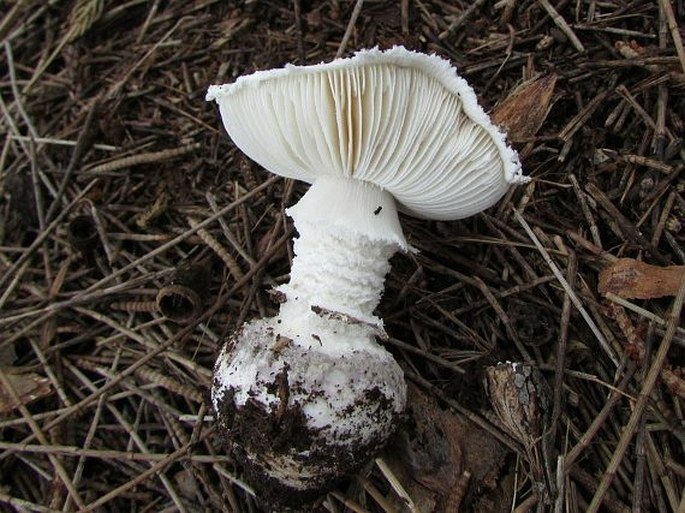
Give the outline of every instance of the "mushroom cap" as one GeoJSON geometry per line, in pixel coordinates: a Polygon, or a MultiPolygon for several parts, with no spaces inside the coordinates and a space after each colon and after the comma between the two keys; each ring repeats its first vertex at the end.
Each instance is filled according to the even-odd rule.
{"type": "Polygon", "coordinates": [[[474,91],[447,61],[437,56],[419,53],[398,46],[386,51],[372,49],[359,51],[352,57],[310,66],[288,65],[284,68],[257,72],[237,79],[234,83],[210,86],[206,99],[217,101],[225,128],[237,146],[252,159],[275,174],[312,183],[321,175],[351,178],[376,184],[393,195],[400,210],[417,217],[448,220],[468,217],[494,204],[506,191],[510,183],[525,183],[516,152],[506,144],[505,137],[479,105],[474,91]]]}

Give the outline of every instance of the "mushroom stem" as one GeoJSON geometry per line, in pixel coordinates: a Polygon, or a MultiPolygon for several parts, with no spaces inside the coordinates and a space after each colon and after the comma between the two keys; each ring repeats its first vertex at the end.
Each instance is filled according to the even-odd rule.
{"type": "Polygon", "coordinates": [[[266,502],[296,502],[314,498],[342,477],[358,469],[393,433],[406,403],[406,389],[402,370],[389,352],[376,342],[376,336],[382,329],[382,320],[372,315],[381,297],[390,257],[398,250],[408,248],[400,226],[394,198],[379,186],[353,179],[327,176],[318,178],[298,203],[286,211],[293,218],[299,234],[294,246],[295,253],[289,282],[277,289],[287,297],[276,317],[250,321],[242,326],[224,347],[217,361],[212,396],[214,408],[238,458],[243,462],[257,487],[267,493],[266,502]]]}
{"type": "Polygon", "coordinates": [[[390,268],[389,258],[397,251],[408,247],[400,226],[394,200],[390,194],[376,185],[345,178],[320,177],[310,188],[298,203],[286,211],[294,220],[299,235],[294,244],[295,256],[293,260],[289,282],[277,289],[286,295],[286,302],[281,308],[280,316],[285,335],[295,339],[294,332],[300,333],[299,324],[295,318],[310,310],[346,317],[381,328],[383,322],[373,314],[382,294],[385,277],[390,268]],[[294,322],[293,333],[287,328],[294,322]]]}

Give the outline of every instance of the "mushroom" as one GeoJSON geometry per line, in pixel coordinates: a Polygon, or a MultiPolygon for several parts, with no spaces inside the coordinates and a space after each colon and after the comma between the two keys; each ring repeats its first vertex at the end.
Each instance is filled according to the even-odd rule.
{"type": "Polygon", "coordinates": [[[314,498],[363,465],[392,435],[406,404],[406,387],[401,369],[390,354],[375,341],[383,332],[383,322],[374,313],[381,296],[390,258],[397,250],[411,250],[399,222],[398,211],[424,219],[451,220],[468,217],[494,204],[512,184],[525,182],[517,155],[478,104],[475,93],[448,62],[439,57],[396,47],[386,51],[374,49],[360,51],[352,57],[312,66],[288,66],[240,77],[234,83],[209,87],[207,99],[217,101],[224,126],[235,144],[254,161],[275,174],[312,184],[297,204],[286,210],[298,230],[289,282],[277,288],[284,298],[276,317],[247,321],[224,346],[216,363],[211,396],[216,418],[234,454],[242,462],[261,497],[279,509],[314,498]]]}

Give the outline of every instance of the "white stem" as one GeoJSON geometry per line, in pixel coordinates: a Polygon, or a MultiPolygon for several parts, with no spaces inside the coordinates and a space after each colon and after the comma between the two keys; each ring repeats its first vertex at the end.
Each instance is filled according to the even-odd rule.
{"type": "Polygon", "coordinates": [[[290,282],[278,288],[287,296],[277,316],[249,321],[225,344],[215,366],[212,399],[219,423],[243,464],[264,483],[283,493],[312,493],[359,467],[391,436],[406,405],[406,386],[401,368],[387,350],[374,339],[383,321],[372,315],[382,294],[384,278],[389,268],[388,258],[400,248],[406,248],[392,196],[378,187],[349,179],[318,179],[297,205],[289,210],[298,231],[290,282]],[[258,444],[253,431],[262,427],[253,425],[256,411],[271,426],[282,425],[283,433],[274,439],[270,431],[258,444]],[[295,437],[286,437],[293,425],[308,444],[295,443],[295,437]]]}
{"type": "Polygon", "coordinates": [[[341,314],[375,326],[382,326],[382,321],[373,314],[382,294],[385,276],[390,268],[388,260],[396,251],[408,247],[400,226],[394,200],[390,194],[377,186],[351,179],[326,177],[318,179],[296,205],[287,211],[293,219],[299,235],[294,244],[295,257],[292,266],[289,283],[278,288],[287,296],[279,316],[285,326],[300,324],[295,319],[306,315],[313,307],[336,314],[341,314]]]}

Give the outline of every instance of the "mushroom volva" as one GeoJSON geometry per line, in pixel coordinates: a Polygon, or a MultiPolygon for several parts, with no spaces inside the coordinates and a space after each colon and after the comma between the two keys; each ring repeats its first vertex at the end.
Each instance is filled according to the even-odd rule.
{"type": "Polygon", "coordinates": [[[375,341],[384,324],[374,313],[382,293],[389,258],[398,250],[409,250],[398,219],[398,211],[425,219],[453,220],[470,216],[494,204],[512,184],[525,182],[517,155],[478,104],[475,93],[448,62],[439,57],[397,48],[363,50],[348,58],[312,66],[288,66],[238,78],[234,83],[210,87],[206,98],[217,102],[225,128],[237,147],[270,172],[312,184],[298,203],[287,210],[298,230],[289,282],[277,288],[285,298],[276,317],[248,321],[225,343],[216,363],[211,397],[217,420],[232,450],[263,497],[280,508],[316,497],[365,463],[391,436],[405,407],[406,391],[402,370],[390,354],[375,341]]]}

